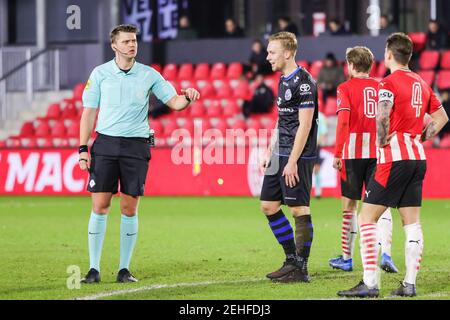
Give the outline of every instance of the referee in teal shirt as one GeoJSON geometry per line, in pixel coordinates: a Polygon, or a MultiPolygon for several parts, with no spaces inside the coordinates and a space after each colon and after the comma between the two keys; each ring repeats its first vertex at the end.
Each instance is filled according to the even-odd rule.
{"type": "Polygon", "coordinates": [[[89,170],[88,190],[92,195],[92,208],[88,229],[90,269],[86,276],[82,279],[82,283],[100,282],[100,261],[103,242],[106,230],[107,217],[111,204],[112,196],[118,192],[120,183],[121,198],[120,202],[121,216],[120,262],[117,277],[117,282],[134,282],[138,280],[128,271],[138,232],[138,210],[139,198],[143,195],[150,157],[150,130],[148,122],[148,101],[151,93],[172,109],[179,111],[187,107],[191,101],[197,100],[200,96],[197,90],[190,88],[182,91],[182,95],[178,95],[175,89],[154,69],[135,61],[138,47],[136,36],[139,30],[133,25],[119,25],[111,31],[111,46],[115,54],[115,59],[95,68],[91,74],[83,94],[83,103],[84,109],[80,124],[80,132],[79,165],[82,170],[89,170]],[[92,146],[89,154],[87,144],[94,126],[98,108],[98,118],[96,128],[98,135],[92,146]]]}

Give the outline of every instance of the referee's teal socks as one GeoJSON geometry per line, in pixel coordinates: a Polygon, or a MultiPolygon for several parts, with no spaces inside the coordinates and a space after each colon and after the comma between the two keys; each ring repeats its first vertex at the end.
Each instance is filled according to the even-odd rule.
{"type": "Polygon", "coordinates": [[[125,216],[127,215],[122,214],[121,219],[121,223],[120,232],[121,236],[120,243],[120,263],[119,270],[124,268],[129,269],[129,267],[134,248],[136,242],[138,229],[138,215],[131,217],[125,216]]]}
{"type": "Polygon", "coordinates": [[[106,230],[107,220],[107,215],[102,215],[91,212],[88,228],[89,258],[90,256],[90,267],[100,271],[100,262],[102,250],[103,242],[106,230]]]}

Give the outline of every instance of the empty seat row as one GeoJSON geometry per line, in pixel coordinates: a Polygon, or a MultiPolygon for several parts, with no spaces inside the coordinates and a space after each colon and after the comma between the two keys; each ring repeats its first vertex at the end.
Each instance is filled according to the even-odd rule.
{"type": "Polygon", "coordinates": [[[170,81],[177,80],[209,80],[240,79],[243,73],[243,67],[241,63],[237,62],[231,63],[227,68],[226,64],[219,62],[221,63],[215,63],[211,66],[207,63],[203,63],[197,64],[194,68],[194,65],[190,63],[181,64],[179,68],[176,64],[170,63],[161,68],[153,65],[154,68],[161,70],[161,74],[165,79],[170,81]]]}

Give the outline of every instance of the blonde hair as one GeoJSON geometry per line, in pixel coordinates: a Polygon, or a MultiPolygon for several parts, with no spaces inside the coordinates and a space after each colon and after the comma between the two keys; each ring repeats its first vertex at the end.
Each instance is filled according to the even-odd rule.
{"type": "Polygon", "coordinates": [[[293,53],[294,55],[297,50],[297,39],[294,33],[288,32],[279,32],[274,34],[269,37],[269,42],[274,41],[280,41],[285,50],[287,50],[293,53]]]}
{"type": "Polygon", "coordinates": [[[348,48],[346,54],[346,59],[348,64],[352,64],[354,69],[359,72],[369,73],[371,69],[374,61],[374,56],[372,52],[369,48],[362,46],[357,46],[352,48],[348,48]]]}

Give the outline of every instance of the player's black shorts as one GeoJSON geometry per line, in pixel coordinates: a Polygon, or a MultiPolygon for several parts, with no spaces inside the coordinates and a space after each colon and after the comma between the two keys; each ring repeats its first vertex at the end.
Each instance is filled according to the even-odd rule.
{"type": "Polygon", "coordinates": [[[390,163],[382,164],[377,164],[376,170],[372,178],[369,182],[366,188],[364,202],[372,204],[381,205],[394,208],[411,207],[420,207],[422,200],[422,188],[426,170],[426,160],[403,160],[390,163]]]}
{"type": "Polygon", "coordinates": [[[268,169],[264,177],[260,200],[265,201],[281,201],[281,203],[290,206],[309,206],[310,202],[310,195],[312,184],[312,174],[315,160],[311,160],[299,159],[297,163],[298,167],[298,173],[300,180],[293,188],[286,185],[285,178],[282,176],[283,170],[288,161],[288,157],[274,156],[271,161],[271,166],[274,161],[279,161],[279,168],[274,174],[268,169]]]}
{"type": "Polygon", "coordinates": [[[87,190],[94,193],[101,192],[110,192],[114,194],[118,192],[118,185],[120,181],[120,191],[125,194],[133,196],[142,196],[144,193],[144,189],[148,168],[149,161],[151,157],[149,140],[145,138],[133,138],[115,137],[99,134],[91,147],[91,158],[90,175],[88,183],[87,190]]]}
{"type": "Polygon", "coordinates": [[[317,146],[317,156],[314,162],[315,165],[321,165],[323,163],[324,159],[324,158],[321,157],[321,146],[317,146]]]}
{"type": "Polygon", "coordinates": [[[377,163],[377,158],[371,158],[369,159],[347,159],[343,160],[342,164],[343,164],[341,171],[341,194],[345,197],[354,200],[361,200],[363,190],[363,186],[367,186],[368,183],[375,170],[377,163]]]}

